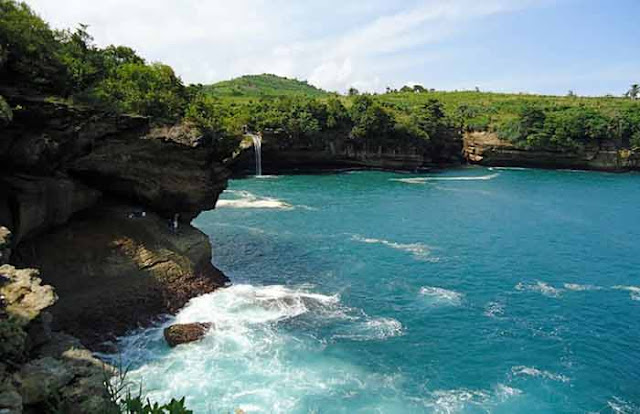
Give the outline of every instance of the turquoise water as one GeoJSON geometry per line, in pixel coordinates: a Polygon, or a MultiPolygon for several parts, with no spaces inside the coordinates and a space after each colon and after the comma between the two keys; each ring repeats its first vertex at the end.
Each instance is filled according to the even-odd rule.
{"type": "Polygon", "coordinates": [[[249,413],[640,413],[640,174],[619,175],[587,172],[473,168],[419,175],[367,172],[317,176],[282,176],[232,181],[217,211],[203,213],[194,223],[212,238],[214,263],[233,279],[233,287],[194,299],[172,322],[213,321],[217,326],[203,341],[169,350],[158,327],[123,339],[125,358],[134,364],[129,378],[142,381],[152,400],[184,395],[195,413],[224,413],[240,408],[249,413]]]}

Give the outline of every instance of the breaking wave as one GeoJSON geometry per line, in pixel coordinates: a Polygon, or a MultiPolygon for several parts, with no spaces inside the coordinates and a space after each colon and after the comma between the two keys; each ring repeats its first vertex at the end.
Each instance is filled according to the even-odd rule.
{"type": "Polygon", "coordinates": [[[306,398],[324,398],[342,392],[370,393],[373,400],[388,383],[381,383],[377,374],[368,373],[344,361],[322,357],[322,351],[331,340],[378,341],[405,334],[402,324],[394,318],[370,317],[361,311],[344,306],[338,294],[330,295],[313,292],[311,284],[292,287],[280,285],[264,286],[235,285],[192,299],[178,315],[157,328],[143,330],[121,340],[124,362],[134,364],[126,379],[137,384],[142,382],[144,394],[152,401],[167,401],[177,395],[185,395],[189,407],[195,412],[234,412],[237,408],[247,413],[256,412],[282,413],[299,412],[306,398]],[[214,327],[203,340],[169,349],[162,338],[162,329],[172,323],[189,323],[194,322],[212,322],[214,327]],[[305,334],[293,333],[291,327],[298,323],[306,325],[305,334]],[[329,336],[326,340],[321,333],[328,329],[329,336]],[[335,333],[335,324],[343,328],[335,333]]]}
{"type": "Polygon", "coordinates": [[[499,176],[498,172],[490,175],[479,176],[475,176],[437,177],[425,177],[403,178],[395,178],[389,180],[396,181],[411,184],[423,184],[427,182],[434,181],[476,181],[491,180],[499,176]]]}
{"type": "Polygon", "coordinates": [[[576,291],[590,291],[601,290],[602,288],[603,287],[592,285],[586,285],[569,283],[565,283],[563,287],[567,290],[576,291]]]}
{"type": "Polygon", "coordinates": [[[442,304],[446,305],[459,306],[462,302],[464,295],[458,292],[437,287],[425,286],[420,289],[420,294],[431,299],[434,304],[442,304]]]}
{"type": "Polygon", "coordinates": [[[497,302],[489,302],[485,307],[484,315],[491,318],[496,318],[500,317],[504,315],[504,304],[497,302]]]}
{"type": "Polygon", "coordinates": [[[623,286],[617,285],[619,286],[614,286],[614,289],[628,291],[630,294],[631,299],[635,301],[640,301],[640,287],[634,286],[623,286]]]}
{"type": "Polygon", "coordinates": [[[369,244],[379,244],[398,250],[404,251],[412,254],[415,259],[422,261],[435,262],[439,261],[439,258],[432,256],[431,248],[425,244],[419,243],[398,243],[382,239],[368,238],[358,235],[353,235],[351,240],[369,244]]]}
{"type": "Polygon", "coordinates": [[[520,366],[516,366],[511,369],[513,375],[518,376],[522,376],[535,377],[566,383],[570,382],[570,378],[564,375],[552,373],[548,371],[541,370],[534,367],[520,366]]]}
{"type": "Polygon", "coordinates": [[[545,282],[536,281],[536,283],[528,284],[521,282],[516,285],[515,289],[519,291],[530,291],[539,293],[545,296],[550,297],[557,298],[561,296],[563,289],[554,287],[545,282]]]}
{"type": "Polygon", "coordinates": [[[242,208],[265,209],[273,209],[290,210],[294,208],[294,206],[283,201],[273,198],[257,196],[247,191],[242,191],[228,190],[224,193],[229,193],[236,197],[234,198],[227,198],[218,200],[216,206],[220,208],[242,208]]]}

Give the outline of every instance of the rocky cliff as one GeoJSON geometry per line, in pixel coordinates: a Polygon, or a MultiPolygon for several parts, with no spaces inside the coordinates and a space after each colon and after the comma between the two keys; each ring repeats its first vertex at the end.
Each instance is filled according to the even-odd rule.
{"type": "MultiPolygon", "coordinates": [[[[358,168],[368,168],[392,170],[414,170],[456,165],[461,163],[462,140],[455,134],[444,144],[436,146],[424,141],[400,142],[365,146],[358,145],[346,138],[348,132],[325,138],[305,144],[298,142],[293,143],[282,137],[265,135],[262,144],[262,155],[263,173],[268,174],[283,172],[311,172],[358,168]]],[[[254,173],[254,154],[250,141],[244,143],[245,149],[233,164],[233,170],[254,173]]]]}
{"type": "Polygon", "coordinates": [[[571,169],[580,169],[610,171],[626,171],[640,169],[640,154],[621,147],[612,141],[605,141],[575,150],[543,149],[533,149],[521,148],[509,142],[499,139],[495,133],[485,132],[470,132],[465,134],[463,151],[464,157],[469,163],[491,166],[535,167],[544,168],[571,169]]]}
{"type": "Polygon", "coordinates": [[[112,335],[147,322],[160,313],[176,311],[195,295],[210,291],[227,283],[228,279],[211,264],[211,248],[208,237],[189,224],[201,211],[212,209],[226,185],[228,173],[214,158],[214,149],[191,128],[184,126],[151,129],[146,118],[108,113],[95,109],[4,89],[0,91],[12,109],[12,119],[0,132],[0,225],[12,230],[12,263],[40,270],[41,279],[56,289],[59,299],[51,309],[56,328],[75,334],[86,344],[93,346],[112,335]]]}
{"type": "Polygon", "coordinates": [[[103,382],[112,369],[104,366],[84,346],[96,349],[115,336],[150,322],[161,314],[178,310],[192,297],[224,286],[229,280],[211,264],[211,247],[208,237],[189,224],[201,211],[213,209],[219,195],[225,188],[229,172],[215,160],[215,148],[194,129],[184,125],[152,129],[146,118],[115,114],[58,100],[0,88],[3,116],[0,125],[0,304],[0,413],[51,412],[51,403],[63,412],[94,413],[108,401],[103,382]]]}

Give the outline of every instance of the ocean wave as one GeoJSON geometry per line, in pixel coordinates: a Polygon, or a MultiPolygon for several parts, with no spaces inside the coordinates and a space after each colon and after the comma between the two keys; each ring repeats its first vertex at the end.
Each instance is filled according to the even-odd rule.
{"type": "Polygon", "coordinates": [[[464,388],[447,390],[437,390],[430,393],[430,397],[422,403],[429,408],[435,413],[448,414],[462,412],[491,412],[500,405],[506,403],[510,400],[523,394],[522,390],[508,386],[504,384],[498,384],[491,390],[477,390],[464,388]]]}
{"type": "Polygon", "coordinates": [[[458,292],[437,287],[429,286],[425,286],[420,289],[420,294],[433,300],[437,304],[445,304],[455,306],[459,306],[462,302],[464,295],[458,292]]]}
{"type": "Polygon", "coordinates": [[[616,396],[614,396],[611,400],[607,401],[607,405],[613,413],[618,414],[629,414],[636,413],[640,412],[640,407],[637,406],[616,396]]]}
{"type": "Polygon", "coordinates": [[[327,315],[332,314],[339,306],[339,295],[326,295],[309,292],[306,286],[295,288],[280,285],[260,286],[246,285],[234,285],[228,288],[224,289],[192,299],[184,309],[180,311],[176,318],[176,323],[213,322],[217,327],[234,326],[241,324],[260,324],[280,321],[297,317],[308,312],[312,309],[317,309],[327,315]]]}
{"type": "Polygon", "coordinates": [[[229,193],[237,197],[230,199],[226,198],[218,200],[216,206],[220,208],[242,208],[265,209],[293,210],[294,206],[281,200],[273,198],[257,196],[247,191],[242,191],[228,190],[224,193],[229,193]]]}
{"type": "Polygon", "coordinates": [[[497,302],[489,302],[485,307],[484,315],[491,318],[497,318],[504,315],[504,304],[497,302]]]}
{"type": "Polygon", "coordinates": [[[367,320],[358,324],[351,325],[347,328],[348,332],[334,334],[332,339],[344,339],[358,341],[385,340],[389,338],[404,335],[404,330],[403,325],[397,320],[393,318],[387,318],[382,317],[367,320]]]}
{"type": "Polygon", "coordinates": [[[499,173],[492,174],[481,176],[456,176],[434,177],[425,177],[403,178],[395,178],[389,180],[411,184],[423,184],[430,181],[478,181],[491,180],[499,176],[499,173]]]}
{"type": "Polygon", "coordinates": [[[563,287],[567,290],[576,291],[590,291],[601,290],[602,288],[603,287],[592,285],[586,285],[569,283],[565,283],[563,287]]]}
{"type": "Polygon", "coordinates": [[[435,262],[439,261],[439,258],[432,256],[431,248],[425,244],[419,243],[399,243],[382,239],[368,238],[358,235],[353,235],[351,240],[369,244],[379,244],[398,250],[404,251],[412,254],[415,259],[422,261],[435,262]]]}
{"type": "Polygon", "coordinates": [[[536,292],[548,297],[557,298],[561,296],[563,289],[554,287],[545,282],[537,281],[536,283],[530,284],[526,284],[522,282],[518,283],[515,287],[516,290],[523,291],[529,291],[536,292]]]}
{"type": "Polygon", "coordinates": [[[534,367],[520,366],[516,366],[511,368],[512,374],[518,376],[523,376],[536,377],[556,381],[566,383],[570,382],[570,378],[564,375],[560,374],[555,374],[548,371],[538,369],[534,367]]]}
{"type": "Polygon", "coordinates": [[[640,287],[636,286],[624,286],[618,285],[613,287],[613,289],[620,290],[628,291],[630,294],[631,299],[635,301],[640,301],[640,287]]]}
{"type": "Polygon", "coordinates": [[[519,171],[529,170],[532,168],[518,167],[489,167],[488,170],[492,171],[496,170],[519,171]]]}
{"type": "Polygon", "coordinates": [[[437,390],[432,393],[432,402],[428,403],[427,405],[432,407],[435,413],[441,414],[448,414],[463,411],[465,407],[470,405],[477,406],[482,406],[490,399],[490,395],[484,391],[464,389],[455,389],[453,390],[437,390]]]}

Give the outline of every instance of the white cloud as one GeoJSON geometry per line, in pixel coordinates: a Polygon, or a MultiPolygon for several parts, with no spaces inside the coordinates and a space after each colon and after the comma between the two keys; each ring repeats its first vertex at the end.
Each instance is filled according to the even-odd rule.
{"type": "Polygon", "coordinates": [[[382,90],[385,86],[402,84],[407,76],[415,77],[415,65],[438,57],[431,51],[429,56],[423,47],[447,39],[469,26],[468,21],[532,5],[532,0],[446,0],[391,2],[379,0],[360,1],[330,0],[324,2],[247,0],[222,1],[192,0],[173,1],[169,0],[104,0],[98,1],[76,0],[28,0],[29,4],[56,27],[72,27],[79,23],[87,23],[98,44],[124,44],[132,47],[149,60],[168,63],[188,82],[209,83],[249,73],[272,73],[304,79],[326,89],[343,91],[352,85],[364,90],[382,90]],[[410,68],[414,71],[410,75],[403,72],[410,68]]]}

